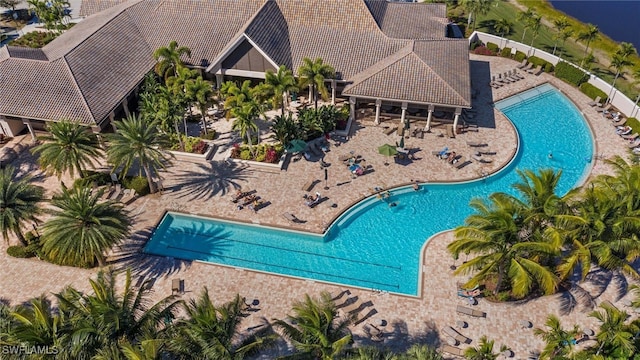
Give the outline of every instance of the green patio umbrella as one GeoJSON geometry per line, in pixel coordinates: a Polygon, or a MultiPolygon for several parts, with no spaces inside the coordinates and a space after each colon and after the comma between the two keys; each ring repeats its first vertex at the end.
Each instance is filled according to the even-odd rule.
{"type": "Polygon", "coordinates": [[[299,139],[294,139],[288,144],[287,148],[286,148],[288,152],[293,153],[299,152],[304,150],[308,144],[304,141],[299,139]]]}
{"type": "Polygon", "coordinates": [[[399,142],[398,145],[399,148],[404,149],[405,145],[404,144],[404,137],[401,137],[399,142]]]}
{"type": "MultiPolygon", "coordinates": [[[[388,157],[388,156],[392,156],[396,154],[397,154],[397,150],[395,146],[387,144],[384,144],[378,148],[379,153],[388,157]]],[[[385,162],[385,165],[388,165],[388,162],[385,162]]]]}

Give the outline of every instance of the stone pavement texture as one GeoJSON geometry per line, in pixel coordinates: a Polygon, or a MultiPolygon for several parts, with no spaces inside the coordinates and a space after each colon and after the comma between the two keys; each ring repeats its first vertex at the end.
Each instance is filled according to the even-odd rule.
{"type": "MultiPolygon", "coordinates": [[[[488,87],[488,76],[513,69],[518,63],[509,59],[471,55],[473,86],[478,92],[474,105],[478,112],[479,131],[459,134],[455,139],[440,137],[438,127],[421,139],[405,139],[405,147],[419,149],[416,160],[406,166],[397,164],[384,165],[386,159],[377,153],[377,146],[398,141],[397,135],[384,135],[384,127],[398,124],[386,122],[376,126],[367,114],[356,122],[349,138],[330,149],[324,160],[330,164],[328,190],[324,190],[324,181],[320,181],[312,191],[319,191],[330,199],[312,210],[304,205],[302,186],[310,180],[324,180],[324,174],[318,162],[297,161],[288,163],[285,171],[260,171],[242,164],[229,165],[223,161],[193,162],[180,159],[163,174],[165,192],[139,198],[126,207],[135,219],[133,235],[112,253],[112,265],[120,269],[131,268],[135,276],[155,278],[153,298],[157,300],[171,294],[171,279],[185,278],[186,292],[182,298],[194,297],[206,286],[218,303],[229,301],[236,294],[261,301],[257,312],[244,320],[242,326],[248,329],[265,319],[284,318],[294,302],[302,299],[305,293],[316,295],[323,291],[339,294],[346,289],[366,300],[371,300],[377,314],[352,329],[359,344],[372,343],[366,335],[369,325],[383,319],[387,321],[385,346],[401,350],[416,340],[437,345],[448,342],[441,328],[464,320],[469,326],[458,331],[473,340],[469,346],[476,346],[479,338],[484,335],[512,348],[517,359],[526,358],[530,351],[542,349],[542,342],[519,324],[523,320],[530,321],[534,327],[542,327],[548,314],[558,314],[566,328],[576,323],[584,328],[597,328],[597,324],[587,316],[594,303],[585,300],[578,288],[565,293],[509,304],[498,304],[482,299],[474,309],[486,312],[486,318],[474,318],[456,313],[456,305],[466,305],[466,300],[456,295],[456,283],[465,281],[466,277],[453,275],[450,267],[456,264],[446,252],[446,246],[454,238],[450,231],[431,237],[424,251],[423,278],[423,294],[416,298],[328,284],[196,262],[146,255],[138,252],[166,210],[170,210],[316,232],[321,232],[338,215],[354,203],[372,193],[374,187],[393,187],[416,180],[428,182],[467,180],[496,170],[507,164],[515,152],[515,131],[509,121],[491,107],[493,102],[549,81],[568,96],[583,113],[595,135],[596,153],[604,158],[627,154],[626,146],[605,119],[587,104],[590,99],[577,90],[548,74],[526,75],[525,79],[498,89],[488,87]],[[466,145],[467,140],[485,142],[497,152],[491,164],[485,165],[475,162],[458,171],[430,154],[446,146],[468,157],[473,150],[466,145]],[[254,191],[271,204],[255,214],[248,210],[238,211],[230,200],[237,188],[254,191]],[[337,158],[352,151],[365,159],[374,171],[354,179],[337,158]],[[288,211],[307,223],[291,224],[281,215],[288,211]]],[[[6,256],[6,243],[1,243],[0,252],[0,296],[14,305],[39,295],[61,291],[67,284],[88,292],[88,280],[98,271],[56,266],[34,259],[17,259],[6,256]]],[[[624,298],[619,298],[620,280],[595,270],[581,287],[598,302],[608,300],[623,308],[624,298]],[[599,287],[604,282],[610,286],[599,287]]],[[[48,195],[59,189],[60,179],[45,176],[38,170],[34,157],[25,151],[15,163],[25,172],[35,175],[37,182],[48,189],[48,195]]],[[[231,138],[230,123],[223,120],[215,125],[220,134],[218,159],[224,159],[231,138]]],[[[611,171],[597,156],[590,175],[606,173],[611,171]]],[[[266,358],[285,353],[287,346],[280,346],[266,358]]],[[[63,176],[62,181],[70,185],[71,180],[63,176]]]]}

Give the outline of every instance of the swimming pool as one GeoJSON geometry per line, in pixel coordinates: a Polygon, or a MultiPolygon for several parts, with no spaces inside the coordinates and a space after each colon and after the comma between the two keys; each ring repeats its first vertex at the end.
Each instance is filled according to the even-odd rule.
{"type": "Polygon", "coordinates": [[[518,180],[516,169],[556,168],[564,171],[558,187],[559,193],[565,193],[581,181],[588,172],[593,154],[593,142],[590,130],[579,112],[571,102],[550,85],[544,85],[495,104],[514,124],[519,133],[520,147],[512,162],[500,173],[482,180],[458,184],[427,184],[418,193],[409,188],[392,190],[392,199],[398,206],[390,208],[387,204],[373,197],[364,200],[343,214],[331,227],[325,236],[281,230],[172,213],[167,213],[145,247],[145,252],[180,258],[205,261],[224,265],[415,296],[419,294],[421,249],[427,239],[437,233],[460,225],[471,212],[468,203],[474,197],[485,196],[497,191],[514,193],[510,186],[518,180]]]}

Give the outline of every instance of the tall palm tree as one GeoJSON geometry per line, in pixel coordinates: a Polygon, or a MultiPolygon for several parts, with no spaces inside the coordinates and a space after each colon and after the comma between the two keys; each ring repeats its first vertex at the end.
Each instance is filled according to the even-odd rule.
{"type": "Polygon", "coordinates": [[[309,86],[309,99],[313,98],[315,102],[315,107],[317,110],[318,104],[318,92],[324,100],[328,99],[328,90],[325,83],[325,79],[332,78],[335,76],[335,69],[331,66],[327,64],[324,64],[322,58],[317,58],[313,61],[306,57],[302,59],[303,63],[298,69],[299,83],[300,88],[309,86]]]}
{"type": "Polygon", "coordinates": [[[265,74],[265,83],[272,89],[273,95],[273,103],[274,107],[279,106],[281,107],[281,115],[284,116],[286,101],[283,99],[286,94],[288,99],[288,92],[297,91],[298,89],[295,78],[291,70],[287,69],[285,65],[281,65],[275,74],[272,70],[267,70],[265,74]]]}
{"type": "Polygon", "coordinates": [[[468,26],[473,21],[472,31],[475,31],[477,23],[477,19],[478,15],[486,15],[489,11],[495,0],[462,0],[461,3],[462,5],[468,13],[468,26]]]}
{"type": "Polygon", "coordinates": [[[77,122],[73,122],[65,119],[59,122],[53,122],[48,125],[49,135],[38,137],[45,142],[33,148],[32,153],[41,155],[38,160],[42,168],[44,168],[49,175],[54,174],[60,178],[63,173],[68,172],[73,177],[76,171],[82,179],[85,169],[89,166],[94,167],[93,161],[97,161],[102,155],[99,142],[97,136],[86,127],[77,122]]]}
{"type": "Polygon", "coordinates": [[[625,42],[621,42],[616,52],[617,54],[625,58],[626,58],[637,53],[637,52],[633,44],[625,42]]]}
{"type": "Polygon", "coordinates": [[[300,130],[292,114],[288,114],[283,116],[277,115],[273,118],[273,122],[271,126],[271,130],[273,138],[278,141],[286,147],[292,140],[300,138],[300,130]]]}
{"type": "Polygon", "coordinates": [[[168,147],[169,143],[167,137],[159,131],[155,123],[148,123],[133,115],[115,123],[118,130],[115,134],[109,134],[107,138],[109,143],[107,150],[107,155],[108,161],[114,165],[114,168],[123,167],[123,173],[127,173],[131,167],[135,165],[140,167],[144,172],[149,184],[150,192],[155,194],[156,188],[152,178],[160,169],[164,169],[170,162],[170,159],[162,149],[168,147]]]}
{"type": "Polygon", "coordinates": [[[38,222],[37,216],[41,213],[39,203],[43,201],[44,191],[42,187],[36,185],[30,184],[31,178],[28,174],[21,178],[17,178],[15,172],[15,168],[7,165],[4,169],[0,169],[0,228],[4,240],[8,242],[8,233],[13,232],[23,246],[28,245],[22,230],[26,222],[38,222]]]}
{"type": "Polygon", "coordinates": [[[512,186],[520,193],[522,200],[521,205],[524,211],[525,220],[529,233],[544,230],[543,225],[548,224],[554,215],[568,211],[568,208],[564,201],[556,194],[556,189],[562,175],[562,169],[556,172],[551,169],[542,169],[537,173],[529,169],[525,170],[516,170],[521,180],[512,186]]]}
{"type": "Polygon", "coordinates": [[[43,250],[50,260],[59,264],[83,267],[92,266],[97,262],[100,266],[104,266],[106,262],[106,252],[126,238],[130,232],[131,221],[126,210],[124,210],[122,205],[113,201],[100,202],[101,192],[93,194],[89,188],[77,187],[70,189],[63,187],[61,193],[55,195],[50,203],[57,208],[49,211],[52,216],[42,227],[42,236],[43,250]]]}
{"type": "MultiPolygon", "coordinates": [[[[598,26],[591,24],[587,24],[587,29],[583,31],[578,33],[576,39],[578,41],[584,41],[586,45],[584,54],[584,58],[587,56],[590,43],[598,37],[599,31],[598,26]]],[[[581,68],[586,60],[583,59],[580,65],[581,68]]]]}
{"type": "Polygon", "coordinates": [[[182,305],[182,311],[186,317],[175,324],[169,343],[169,351],[181,359],[241,359],[271,345],[276,338],[268,326],[240,340],[238,334],[242,319],[246,316],[244,299],[237,295],[232,301],[218,307],[213,304],[206,287],[199,296],[182,305]]]}
{"type": "Polygon", "coordinates": [[[399,360],[444,360],[444,357],[433,347],[426,345],[418,344],[414,344],[403,354],[399,356],[399,360]]]}
{"type": "Polygon", "coordinates": [[[554,292],[558,283],[558,279],[549,268],[540,264],[543,260],[553,257],[558,251],[557,247],[537,237],[531,238],[527,237],[523,238],[524,218],[522,211],[515,200],[511,196],[499,193],[490,195],[488,203],[480,199],[471,200],[470,206],[475,209],[476,213],[469,216],[465,221],[465,225],[458,228],[454,232],[456,239],[448,245],[449,252],[456,258],[462,253],[469,254],[477,254],[477,256],[456,269],[456,274],[476,272],[468,283],[478,284],[489,279],[495,279],[496,283],[495,293],[502,291],[506,284],[514,297],[521,298],[529,294],[534,288],[538,288],[546,294],[550,294],[554,292]]]}
{"type": "Polygon", "coordinates": [[[549,315],[545,323],[547,330],[539,328],[534,329],[534,334],[542,339],[545,343],[544,349],[540,355],[540,359],[547,359],[551,360],[561,358],[566,358],[572,355],[574,346],[576,343],[576,337],[580,332],[580,328],[575,324],[572,330],[564,330],[560,321],[555,315],[549,315]]]}
{"type": "MultiPolygon", "coordinates": [[[[558,39],[562,41],[562,49],[564,49],[565,41],[573,36],[573,30],[568,28],[566,29],[558,34],[558,39]]],[[[559,57],[561,60],[562,56],[562,50],[559,54],[559,57]]]]}
{"type": "Polygon", "coordinates": [[[516,21],[517,21],[523,24],[523,33],[521,41],[521,43],[523,43],[528,28],[530,24],[527,19],[529,19],[536,15],[532,10],[533,9],[529,8],[527,10],[523,12],[519,12],[516,16],[516,21]]]}
{"type": "Polygon", "coordinates": [[[470,347],[465,350],[465,358],[469,360],[495,360],[499,357],[501,353],[508,350],[508,346],[502,345],[500,348],[500,353],[494,353],[494,340],[488,340],[486,336],[482,336],[479,342],[478,347],[470,347]]]}
{"type": "Polygon", "coordinates": [[[596,335],[596,338],[598,343],[596,355],[615,356],[614,358],[630,358],[635,351],[634,336],[639,330],[635,324],[626,324],[626,321],[629,316],[627,313],[607,304],[600,304],[601,310],[595,310],[588,315],[594,318],[601,322],[599,330],[596,335]]]}
{"type": "Polygon", "coordinates": [[[612,87],[608,95],[607,101],[610,102],[614,91],[616,82],[619,76],[624,69],[626,67],[633,64],[631,60],[624,56],[619,53],[614,53],[611,58],[611,61],[609,67],[613,67],[616,71],[611,87],[612,87]]]}
{"type": "Polygon", "coordinates": [[[211,101],[211,97],[213,96],[214,92],[212,86],[210,82],[206,81],[200,76],[199,76],[193,80],[187,82],[185,87],[186,93],[187,98],[192,100],[197,105],[202,117],[202,125],[204,133],[207,134],[206,114],[207,108],[211,101]]]}
{"type": "MultiPolygon", "coordinates": [[[[508,20],[504,18],[501,18],[496,21],[494,25],[494,30],[500,34],[501,38],[504,38],[505,34],[509,34],[512,31],[513,27],[513,23],[508,20]]],[[[502,44],[500,44],[501,49],[502,48],[502,44]]]]}
{"type": "Polygon", "coordinates": [[[555,53],[557,45],[557,41],[561,39],[563,39],[562,38],[561,34],[565,33],[565,31],[569,26],[570,28],[570,23],[567,17],[565,16],[561,16],[559,17],[553,21],[554,27],[557,31],[558,35],[554,36],[554,48],[552,54],[553,55],[555,55],[555,53]]]}
{"type": "Polygon", "coordinates": [[[182,57],[184,56],[191,57],[191,50],[187,47],[178,47],[176,40],[170,42],[168,46],[159,48],[154,51],[153,56],[156,61],[155,70],[158,75],[166,79],[170,76],[177,76],[177,68],[183,66],[182,57]]]}
{"type": "Polygon", "coordinates": [[[153,290],[147,281],[140,287],[133,287],[130,270],[127,270],[123,286],[116,286],[118,273],[111,270],[98,273],[96,279],[90,279],[92,293],[82,293],[75,289],[69,288],[55,295],[60,307],[61,312],[71,319],[72,325],[68,330],[67,349],[73,358],[103,358],[107,359],[128,358],[135,353],[149,353],[159,349],[164,344],[163,333],[175,318],[180,301],[173,296],[166,297],[155,303],[151,303],[149,297],[153,290]]]}
{"type": "Polygon", "coordinates": [[[281,359],[294,359],[304,357],[325,360],[331,360],[343,354],[347,346],[353,341],[348,327],[354,321],[349,317],[338,317],[336,306],[327,292],[323,292],[318,300],[306,294],[304,301],[295,303],[293,307],[294,315],[288,316],[287,320],[275,320],[274,326],[281,331],[282,336],[291,342],[299,353],[291,355],[281,359]]]}
{"type": "Polygon", "coordinates": [[[542,26],[542,20],[541,16],[537,15],[533,16],[527,20],[529,26],[527,26],[531,29],[532,33],[532,38],[529,51],[530,53],[533,48],[533,45],[535,40],[539,34],[541,26],[542,26]]]}

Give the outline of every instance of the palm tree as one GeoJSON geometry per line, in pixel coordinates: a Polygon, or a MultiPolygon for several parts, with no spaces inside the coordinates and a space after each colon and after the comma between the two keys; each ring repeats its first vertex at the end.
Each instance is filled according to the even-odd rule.
{"type": "Polygon", "coordinates": [[[566,16],[560,16],[560,17],[554,20],[553,22],[554,26],[558,33],[558,35],[554,37],[555,41],[554,42],[554,48],[552,54],[553,55],[555,55],[556,48],[557,44],[557,40],[562,39],[562,34],[564,34],[566,29],[570,26],[570,22],[566,16]]]}
{"type": "Polygon", "coordinates": [[[186,317],[176,323],[169,342],[170,352],[182,359],[242,359],[246,356],[253,354],[257,351],[271,345],[276,338],[273,333],[269,334],[270,330],[268,326],[238,341],[238,334],[241,321],[246,314],[244,310],[246,306],[242,297],[236,296],[234,300],[217,308],[212,302],[206,287],[199,296],[182,305],[182,310],[186,317]]]}
{"type": "Polygon", "coordinates": [[[546,294],[550,294],[554,292],[558,283],[557,277],[546,266],[539,264],[544,260],[556,255],[558,251],[557,247],[537,237],[523,236],[523,229],[525,225],[523,212],[517,201],[507,194],[496,193],[489,196],[489,204],[479,199],[472,200],[470,206],[476,210],[476,214],[471,215],[465,220],[465,224],[454,231],[456,240],[448,245],[449,252],[456,258],[462,253],[469,254],[478,254],[475,258],[458,267],[454,274],[470,273],[476,271],[473,277],[469,280],[469,284],[478,284],[490,279],[495,279],[496,283],[495,293],[501,292],[507,283],[513,296],[517,298],[521,298],[529,294],[534,288],[538,288],[546,294]]]}
{"type": "Polygon", "coordinates": [[[572,330],[565,330],[563,329],[559,319],[554,315],[549,315],[545,323],[548,330],[538,328],[534,329],[534,334],[542,339],[545,343],[545,347],[540,356],[541,359],[547,359],[551,360],[559,358],[565,358],[572,355],[574,345],[576,344],[576,338],[580,332],[579,326],[575,325],[572,330]]]}
{"type": "Polygon", "coordinates": [[[341,355],[353,340],[348,327],[353,321],[351,317],[338,317],[336,307],[329,293],[323,292],[318,300],[305,294],[305,301],[295,303],[293,307],[294,315],[288,316],[287,320],[275,320],[274,326],[281,331],[283,337],[292,342],[298,353],[281,359],[294,359],[304,357],[325,360],[331,360],[341,355]]]}
{"type": "Polygon", "coordinates": [[[470,347],[465,350],[465,358],[469,360],[496,360],[500,356],[502,352],[509,350],[508,346],[502,345],[500,348],[500,353],[493,353],[494,344],[494,340],[488,340],[486,336],[481,336],[478,347],[470,347]]]}
{"type": "Polygon", "coordinates": [[[172,323],[181,301],[176,301],[174,296],[166,297],[155,303],[150,303],[149,295],[153,292],[148,281],[138,288],[133,286],[130,269],[126,271],[124,286],[116,286],[117,273],[111,269],[106,272],[100,271],[95,279],[90,280],[92,294],[82,293],[75,289],[69,288],[55,295],[60,306],[60,310],[73,324],[68,330],[66,349],[73,358],[119,359],[124,357],[129,358],[136,353],[149,354],[159,350],[164,342],[162,333],[166,331],[166,327],[172,323]]]}
{"type": "Polygon", "coordinates": [[[533,45],[535,40],[539,34],[540,28],[542,24],[541,22],[542,18],[538,15],[533,16],[527,20],[528,24],[528,26],[532,31],[532,38],[529,51],[530,53],[533,48],[533,45]]]}
{"type": "Polygon", "coordinates": [[[548,224],[554,215],[568,211],[567,205],[564,202],[556,193],[557,186],[562,175],[562,169],[556,172],[551,169],[542,169],[538,173],[528,170],[516,170],[521,180],[513,185],[523,198],[521,205],[524,210],[525,221],[528,233],[544,230],[544,224],[548,224]]]}
{"type": "Polygon", "coordinates": [[[61,193],[54,195],[51,204],[58,208],[49,211],[52,216],[42,227],[42,234],[43,250],[50,260],[59,264],[83,267],[92,266],[97,262],[100,266],[104,266],[106,261],[105,253],[128,236],[131,224],[128,214],[121,204],[111,201],[100,202],[101,192],[92,194],[90,188],[76,187],[69,189],[63,187],[61,193]]]}
{"type": "Polygon", "coordinates": [[[199,75],[195,80],[188,81],[186,85],[186,93],[187,97],[196,103],[201,113],[202,119],[202,125],[204,133],[207,134],[206,114],[207,108],[211,100],[210,100],[214,93],[212,86],[210,82],[206,81],[199,75]]]}
{"type": "Polygon", "coordinates": [[[444,357],[434,348],[427,345],[414,344],[403,354],[399,356],[399,359],[404,360],[444,360],[444,357]]]}
{"type": "Polygon", "coordinates": [[[616,74],[612,83],[612,87],[608,95],[607,101],[610,103],[613,92],[615,88],[615,84],[619,76],[624,69],[626,67],[633,64],[629,59],[619,53],[614,53],[611,59],[610,67],[612,67],[616,70],[616,74]]]}
{"type": "Polygon", "coordinates": [[[27,175],[21,178],[17,178],[15,174],[15,168],[8,166],[0,170],[0,227],[4,240],[8,242],[8,235],[9,231],[13,233],[24,246],[28,245],[22,231],[25,222],[38,222],[37,216],[41,211],[38,204],[43,201],[44,191],[42,187],[30,184],[31,177],[27,175]]]}
{"type": "Polygon", "coordinates": [[[296,122],[291,113],[283,116],[277,115],[273,118],[273,122],[271,126],[272,137],[278,141],[286,147],[292,140],[300,138],[300,131],[296,122]]]}
{"type": "Polygon", "coordinates": [[[242,106],[234,108],[232,111],[233,116],[236,118],[232,125],[232,130],[239,132],[241,137],[246,137],[249,148],[252,149],[252,133],[254,132],[258,133],[259,129],[255,121],[258,115],[256,107],[250,103],[242,106]]]}
{"type": "Polygon", "coordinates": [[[495,0],[462,0],[461,3],[467,12],[469,13],[468,18],[468,25],[470,25],[473,18],[473,24],[472,31],[475,31],[477,22],[478,15],[486,15],[489,11],[495,0]]]}
{"type": "Polygon", "coordinates": [[[13,324],[9,342],[16,344],[25,344],[30,347],[37,346],[60,347],[64,339],[64,333],[68,325],[63,315],[57,313],[50,304],[52,303],[43,296],[29,300],[28,305],[19,305],[8,315],[13,324]]]}
{"type": "Polygon", "coordinates": [[[161,47],[154,51],[153,56],[157,62],[155,68],[156,73],[160,76],[166,79],[170,76],[177,76],[177,68],[184,65],[181,59],[184,55],[190,58],[192,53],[188,47],[178,47],[176,40],[170,42],[168,47],[161,47]]]}
{"type": "Polygon", "coordinates": [[[278,104],[281,108],[281,115],[284,116],[285,106],[285,100],[282,98],[286,95],[288,99],[288,93],[297,91],[298,89],[295,78],[291,70],[287,69],[285,65],[281,65],[275,74],[272,70],[267,70],[265,74],[265,83],[272,89],[273,95],[273,104],[275,108],[278,104]]]}
{"type": "MultiPolygon", "coordinates": [[[[565,30],[558,34],[558,39],[562,41],[562,49],[564,49],[565,41],[573,36],[573,30],[569,29],[565,29],[565,30]]],[[[561,59],[562,53],[562,52],[560,52],[559,56],[561,59]]]]}
{"type": "Polygon", "coordinates": [[[632,43],[622,42],[617,50],[616,53],[624,58],[627,58],[632,55],[638,53],[632,43]]]}
{"type": "Polygon", "coordinates": [[[324,64],[322,58],[317,58],[313,61],[306,57],[302,59],[303,63],[298,69],[299,83],[300,88],[309,86],[309,99],[313,98],[315,101],[315,107],[317,110],[318,104],[318,92],[324,100],[328,99],[328,91],[325,83],[325,79],[335,77],[335,71],[333,67],[327,64],[324,64]]]}
{"type": "MultiPolygon", "coordinates": [[[[349,355],[342,359],[349,360],[400,360],[400,358],[390,350],[382,350],[377,348],[373,346],[367,346],[363,347],[358,347],[351,350],[349,355]]],[[[422,357],[418,359],[437,360],[443,360],[442,357],[436,357],[430,358],[422,357]]],[[[402,357],[402,360],[408,360],[413,358],[406,357],[402,357]]],[[[436,355],[440,354],[434,351],[436,355]]],[[[427,348],[426,346],[423,347],[427,348]]]]}
{"type": "Polygon", "coordinates": [[[48,129],[50,135],[38,137],[45,142],[35,147],[32,152],[40,155],[39,160],[40,165],[49,175],[54,174],[60,178],[63,173],[68,172],[73,177],[76,171],[82,179],[84,171],[88,166],[94,167],[93,161],[97,161],[102,155],[98,139],[94,133],[90,132],[88,128],[70,120],[63,120],[59,122],[53,122],[48,125],[48,129]]]}
{"type": "Polygon", "coordinates": [[[605,304],[600,304],[600,308],[605,311],[596,310],[588,315],[602,322],[596,336],[598,344],[596,355],[613,356],[616,358],[630,358],[635,350],[634,340],[634,335],[638,332],[638,328],[633,324],[625,324],[626,321],[629,316],[626,312],[619,310],[611,305],[605,304]]]}
{"type": "Polygon", "coordinates": [[[535,14],[530,7],[527,10],[523,12],[519,12],[516,17],[516,21],[521,22],[523,25],[523,33],[521,41],[523,44],[526,33],[526,32],[530,24],[529,19],[536,15],[535,14]]]}
{"type": "Polygon", "coordinates": [[[168,147],[169,143],[167,137],[159,131],[155,123],[148,123],[133,115],[121,121],[115,121],[118,132],[108,135],[109,145],[107,149],[107,157],[110,163],[114,164],[114,168],[123,167],[123,173],[127,173],[132,166],[137,165],[143,170],[149,184],[150,192],[155,193],[156,189],[153,179],[153,175],[158,173],[159,169],[165,168],[170,161],[169,158],[161,148],[168,147]]]}
{"type": "MultiPolygon", "coordinates": [[[[505,34],[508,34],[512,31],[513,27],[513,23],[504,18],[500,18],[502,19],[497,20],[494,25],[494,30],[500,33],[501,38],[504,38],[505,34]]],[[[500,44],[500,47],[502,47],[502,44],[500,44]]]]}
{"type": "Polygon", "coordinates": [[[579,66],[582,67],[586,59],[590,43],[598,37],[599,31],[598,26],[591,24],[587,24],[587,29],[579,33],[578,34],[576,40],[579,41],[585,41],[586,46],[584,56],[585,60],[584,58],[579,66]]]}

